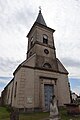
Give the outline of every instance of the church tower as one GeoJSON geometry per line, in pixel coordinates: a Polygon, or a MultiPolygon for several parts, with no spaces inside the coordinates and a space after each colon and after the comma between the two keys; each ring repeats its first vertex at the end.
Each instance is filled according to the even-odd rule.
{"type": "Polygon", "coordinates": [[[54,40],[53,34],[55,31],[55,30],[48,27],[47,26],[41,12],[41,10],[40,10],[37,18],[35,22],[32,27],[27,36],[28,38],[28,44],[27,59],[28,59],[33,55],[35,54],[36,56],[35,67],[41,69],[47,69],[51,70],[58,71],[58,67],[57,62],[55,49],[54,40]]]}
{"type": "MultiPolygon", "coordinates": [[[[55,46],[54,41],[54,37],[53,37],[55,30],[47,26],[45,21],[41,12],[41,10],[39,10],[39,13],[37,18],[29,32],[27,36],[28,38],[28,45],[27,56],[26,60],[21,63],[14,72],[14,76],[13,80],[8,86],[8,88],[12,89],[11,105],[20,109],[21,110],[25,108],[26,111],[47,110],[48,112],[49,108],[50,102],[52,95],[55,95],[58,103],[58,106],[64,106],[65,103],[70,103],[70,92],[68,80],[68,72],[56,56],[55,46]],[[11,84],[11,88],[10,86],[11,84]]],[[[10,99],[9,100],[10,102],[10,99]]]]}

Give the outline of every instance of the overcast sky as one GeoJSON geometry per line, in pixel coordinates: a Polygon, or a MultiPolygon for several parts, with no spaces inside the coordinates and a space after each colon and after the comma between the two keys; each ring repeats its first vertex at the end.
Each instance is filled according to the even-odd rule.
{"type": "Polygon", "coordinates": [[[20,63],[26,59],[27,45],[27,40],[26,36],[28,33],[31,27],[35,21],[37,17],[39,11],[38,7],[41,6],[42,8],[42,13],[46,23],[48,27],[52,27],[51,28],[56,30],[54,34],[54,39],[56,50],[56,52],[57,56],[69,72],[69,76],[72,90],[78,93],[79,95],[80,87],[80,40],[80,0],[33,0],[0,0],[0,91],[3,89],[6,84],[10,81],[11,77],[13,77],[13,72],[20,63]],[[72,84],[76,82],[76,86],[72,84]]]}

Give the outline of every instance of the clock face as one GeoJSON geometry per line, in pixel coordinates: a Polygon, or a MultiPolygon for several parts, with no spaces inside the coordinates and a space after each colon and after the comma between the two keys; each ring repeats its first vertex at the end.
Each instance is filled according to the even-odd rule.
{"type": "Polygon", "coordinates": [[[44,49],[44,53],[49,54],[49,51],[46,49],[44,49]]]}

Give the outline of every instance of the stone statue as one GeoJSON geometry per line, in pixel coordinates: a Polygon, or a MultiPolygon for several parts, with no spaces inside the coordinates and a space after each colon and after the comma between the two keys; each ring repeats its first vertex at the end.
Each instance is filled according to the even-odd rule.
{"type": "Polygon", "coordinates": [[[57,104],[57,102],[54,94],[52,97],[52,100],[50,102],[50,120],[59,120],[59,114],[57,104]]]}

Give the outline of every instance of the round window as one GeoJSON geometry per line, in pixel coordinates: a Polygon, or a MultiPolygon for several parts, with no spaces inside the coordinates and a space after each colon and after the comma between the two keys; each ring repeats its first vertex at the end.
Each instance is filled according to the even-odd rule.
{"type": "Polygon", "coordinates": [[[44,49],[44,53],[49,54],[49,51],[46,49],[44,49]]]}

